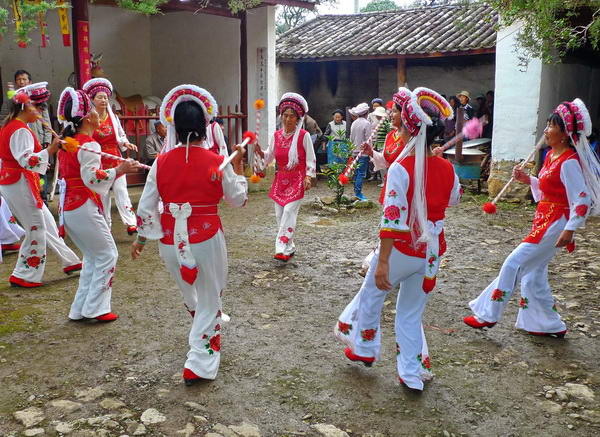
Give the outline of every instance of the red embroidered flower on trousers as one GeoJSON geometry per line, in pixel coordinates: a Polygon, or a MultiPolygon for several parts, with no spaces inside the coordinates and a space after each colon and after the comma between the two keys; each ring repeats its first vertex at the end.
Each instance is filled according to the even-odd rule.
{"type": "Polygon", "coordinates": [[[289,238],[288,237],[284,235],[279,238],[282,243],[287,244],[289,242],[289,238]]]}
{"type": "Polygon", "coordinates": [[[338,321],[338,328],[341,333],[347,335],[349,334],[351,329],[352,329],[352,325],[350,324],[344,323],[340,321],[338,321]]]}
{"type": "Polygon", "coordinates": [[[97,171],[96,169],[95,175],[98,180],[103,180],[108,178],[108,174],[106,171],[99,169],[97,171]]]}
{"type": "Polygon", "coordinates": [[[361,331],[361,336],[364,341],[373,341],[375,338],[375,334],[376,336],[377,329],[367,329],[361,331]]]}
{"type": "Polygon", "coordinates": [[[575,209],[576,215],[579,216],[585,216],[588,210],[588,206],[586,205],[578,205],[575,209]]]}
{"type": "Polygon", "coordinates": [[[504,297],[506,293],[499,289],[495,289],[492,293],[491,298],[491,300],[496,301],[503,301],[503,297],[504,297]]]}
{"type": "Polygon", "coordinates": [[[221,338],[220,334],[218,334],[210,338],[209,342],[210,346],[211,349],[216,352],[220,351],[221,343],[221,338]]]}
{"type": "Polygon", "coordinates": [[[38,267],[41,262],[41,258],[37,256],[34,256],[27,258],[27,264],[31,267],[38,267]]]}

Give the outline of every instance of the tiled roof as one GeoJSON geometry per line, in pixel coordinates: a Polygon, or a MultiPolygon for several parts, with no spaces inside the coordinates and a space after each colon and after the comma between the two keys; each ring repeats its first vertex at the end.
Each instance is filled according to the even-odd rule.
{"type": "Polygon", "coordinates": [[[278,38],[276,47],[278,60],[294,60],[373,56],[420,55],[436,53],[465,52],[495,48],[497,15],[489,6],[483,4],[466,6],[443,6],[347,15],[326,15],[320,16],[283,34],[278,38]]]}

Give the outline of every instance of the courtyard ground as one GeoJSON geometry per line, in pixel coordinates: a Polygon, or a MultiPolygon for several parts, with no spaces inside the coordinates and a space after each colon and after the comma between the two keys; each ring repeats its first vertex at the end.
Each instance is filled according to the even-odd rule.
{"type": "MultiPolygon", "coordinates": [[[[449,248],[424,318],[435,378],[420,396],[406,390],[396,382],[393,327],[396,292],[387,299],[384,312],[382,360],[369,369],[344,359],[343,348],[331,335],[336,318],[360,287],[359,265],[377,241],[378,208],[333,216],[310,207],[312,198],[329,194],[322,182],[317,189],[310,191],[300,213],[297,236],[298,255],[285,266],[272,260],[275,231],[274,209],[265,192],[253,193],[245,209],[221,208],[229,255],[229,283],[224,295],[224,311],[233,318],[223,328],[221,368],[217,380],[186,388],[180,379],[191,321],[177,289],[158,256],[156,243],[149,243],[141,259],[133,262],[128,254],[131,241],[115,213],[112,226],[120,255],[113,293],[113,310],[121,316],[115,324],[69,323],[67,313],[79,279],[63,275],[54,255],[48,255],[44,287],[30,290],[10,288],[4,279],[0,285],[0,435],[146,436],[253,436],[380,436],[600,436],[600,262],[600,220],[594,219],[577,237],[578,248],[572,255],[562,251],[551,264],[551,284],[570,333],[563,339],[533,337],[514,329],[519,295],[516,291],[501,322],[493,329],[478,331],[466,327],[461,319],[469,313],[467,305],[495,275],[504,259],[528,231],[534,207],[502,204],[497,215],[485,217],[480,208],[484,197],[467,194],[461,205],[448,211],[446,236],[449,248]]],[[[0,278],[7,279],[17,257],[8,254],[0,268],[0,278]]],[[[365,191],[374,200],[378,190],[372,182],[365,191]]],[[[132,190],[134,205],[140,194],[139,187],[132,190]]]]}

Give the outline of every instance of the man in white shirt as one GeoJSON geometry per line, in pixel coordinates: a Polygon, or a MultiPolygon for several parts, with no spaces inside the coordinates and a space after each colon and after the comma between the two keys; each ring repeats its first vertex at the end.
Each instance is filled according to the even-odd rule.
{"type": "MultiPolygon", "coordinates": [[[[363,144],[367,142],[371,134],[372,127],[367,118],[370,106],[366,103],[362,103],[349,110],[353,120],[350,133],[350,140],[354,147],[353,156],[357,156],[359,153],[363,144]]],[[[355,172],[354,184],[355,196],[361,201],[366,201],[367,199],[362,192],[362,188],[363,182],[369,162],[369,156],[360,156],[358,159],[358,165],[355,172]]]]}

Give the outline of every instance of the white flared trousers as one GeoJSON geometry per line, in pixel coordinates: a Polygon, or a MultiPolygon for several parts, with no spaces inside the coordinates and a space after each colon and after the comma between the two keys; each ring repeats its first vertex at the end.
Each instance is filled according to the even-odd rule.
{"type": "Polygon", "coordinates": [[[285,255],[289,255],[295,252],[295,246],[293,238],[296,230],[296,223],[302,199],[288,203],[284,207],[275,202],[275,210],[278,228],[278,230],[275,242],[275,248],[276,254],[281,253],[285,255]]]}
{"type": "Polygon", "coordinates": [[[228,266],[225,240],[223,232],[219,231],[215,236],[203,242],[190,245],[198,270],[198,275],[194,284],[190,284],[183,280],[180,273],[180,267],[177,257],[176,246],[159,243],[159,253],[169,271],[177,283],[182,294],[184,302],[189,311],[195,311],[191,329],[189,335],[189,349],[185,366],[199,376],[206,379],[215,379],[219,370],[220,359],[221,301],[221,293],[226,284],[228,266]]]}
{"type": "Polygon", "coordinates": [[[10,185],[0,185],[0,193],[14,215],[25,230],[25,236],[20,249],[17,264],[11,275],[29,282],[41,283],[46,265],[46,245],[57,254],[64,268],[80,263],[78,256],[69,248],[58,234],[58,229],[54,218],[45,204],[41,208],[37,208],[32,194],[26,180],[23,175],[18,182],[10,185]],[[31,262],[36,257],[40,258],[40,263],[34,266],[37,262],[31,262]]]}
{"type": "Polygon", "coordinates": [[[65,230],[71,239],[83,253],[83,268],[80,273],[79,286],[70,309],[69,318],[73,320],[79,320],[83,318],[93,318],[111,312],[111,305],[112,285],[118,257],[118,251],[107,223],[104,216],[94,202],[88,199],[82,206],[74,210],[64,212],[64,218],[65,230]]]}
{"type": "MultiPolygon", "coordinates": [[[[126,176],[124,175],[115,179],[115,180],[112,186],[112,192],[114,193],[116,205],[122,222],[127,226],[136,226],[136,218],[132,207],[132,203],[128,194],[126,176]]],[[[111,190],[106,195],[101,197],[104,209],[104,213],[109,227],[110,228],[112,224],[111,209],[111,190]]]]}
{"type": "Polygon", "coordinates": [[[516,325],[518,329],[534,332],[552,333],[564,331],[566,327],[556,309],[554,300],[548,280],[548,265],[558,250],[555,246],[560,234],[566,225],[566,217],[550,225],[539,244],[525,243],[520,243],[505,260],[498,275],[476,299],[472,300],[469,304],[473,312],[479,319],[489,322],[499,322],[516,286],[520,283],[521,295],[520,305],[516,325]]]}
{"type": "MultiPolygon", "coordinates": [[[[422,286],[426,265],[426,259],[405,255],[394,248],[390,254],[389,265],[389,280],[394,288],[399,287],[396,307],[395,330],[397,350],[397,373],[410,388],[423,390],[423,381],[431,378],[428,349],[422,326],[422,317],[429,295],[424,292],[422,286]]],[[[380,321],[385,300],[389,292],[378,289],[375,283],[375,273],[379,256],[379,248],[372,257],[369,269],[360,290],[340,316],[335,329],[336,337],[349,346],[356,355],[380,359],[381,339],[382,334],[380,321]]]]}

